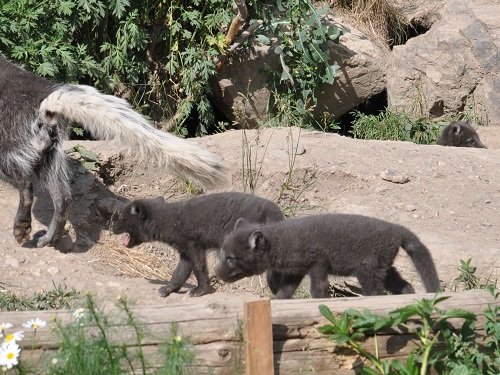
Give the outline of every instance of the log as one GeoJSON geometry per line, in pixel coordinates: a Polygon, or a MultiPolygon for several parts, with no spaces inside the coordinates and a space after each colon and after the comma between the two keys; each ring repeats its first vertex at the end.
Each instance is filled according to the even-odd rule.
{"type": "MultiPolygon", "coordinates": [[[[132,311],[147,334],[141,344],[150,368],[158,367],[155,349],[169,338],[172,324],[177,324],[179,334],[188,338],[192,344],[196,360],[194,374],[228,374],[243,373],[245,368],[244,339],[242,333],[244,314],[244,303],[253,298],[222,295],[190,299],[180,303],[150,306],[131,306],[132,311]]],[[[325,304],[335,313],[341,313],[348,309],[369,310],[378,314],[384,314],[424,298],[432,298],[435,294],[416,294],[412,295],[359,297],[327,299],[271,300],[274,362],[274,374],[290,375],[306,373],[323,374],[354,374],[352,367],[357,358],[352,352],[336,347],[335,343],[318,332],[317,328],[327,322],[319,312],[318,305],[325,304]]],[[[25,332],[25,339],[19,343],[22,349],[21,360],[31,361],[35,367],[58,349],[59,338],[54,331],[54,318],[63,324],[74,320],[69,311],[39,311],[35,312],[0,312],[0,322],[14,323],[14,330],[20,330],[23,322],[36,317],[48,322],[47,327],[38,330],[36,334],[36,347],[32,348],[30,333],[25,332]]],[[[477,326],[482,327],[484,320],[482,313],[488,304],[500,305],[487,291],[468,291],[460,293],[441,293],[451,297],[437,305],[442,309],[459,308],[474,312],[478,317],[477,326]]],[[[395,330],[376,336],[380,358],[404,358],[415,346],[410,335],[395,330]]],[[[113,344],[126,344],[134,350],[135,334],[132,328],[122,323],[125,319],[116,307],[106,308],[106,316],[116,323],[109,337],[113,344]]],[[[374,354],[375,348],[373,339],[368,339],[364,346],[374,354]]],[[[477,330],[478,339],[484,338],[484,332],[477,330]]]]}

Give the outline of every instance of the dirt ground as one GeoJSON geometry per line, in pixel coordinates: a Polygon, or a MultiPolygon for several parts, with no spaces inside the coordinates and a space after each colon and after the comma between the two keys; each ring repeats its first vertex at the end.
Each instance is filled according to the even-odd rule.
{"type": "MultiPolygon", "coordinates": [[[[500,280],[500,127],[479,128],[480,136],[489,149],[473,149],[418,145],[402,142],[356,140],[338,135],[284,128],[246,131],[247,142],[243,141],[243,131],[233,131],[193,140],[223,158],[232,176],[232,184],[220,190],[250,190],[250,183],[243,178],[251,171],[255,173],[256,194],[277,201],[289,215],[303,215],[321,212],[357,213],[376,217],[402,224],[414,231],[429,248],[436,263],[440,278],[449,290],[458,274],[457,268],[461,260],[471,258],[481,279],[500,280]],[[252,151],[244,156],[243,149],[252,151]]],[[[0,200],[3,212],[0,218],[0,289],[27,294],[59,285],[96,292],[100,299],[109,300],[125,294],[133,303],[148,304],[167,303],[186,298],[189,285],[180,292],[163,299],[156,292],[173,270],[177,261],[177,252],[160,243],[144,244],[130,251],[122,245],[121,238],[110,233],[106,207],[118,197],[134,198],[162,195],[167,199],[185,199],[194,192],[183,183],[145,161],[139,163],[116,154],[105,142],[72,141],[67,147],[77,144],[99,153],[104,165],[99,176],[85,170],[79,163],[73,161],[73,202],[67,227],[69,235],[62,247],[68,252],[62,252],[52,247],[34,248],[28,243],[23,246],[17,244],[12,234],[12,224],[18,204],[17,190],[0,181],[0,200]]],[[[229,285],[216,284],[217,293],[229,295],[236,293],[268,294],[264,279],[255,277],[229,285]]],[[[43,229],[52,215],[51,203],[46,194],[38,190],[34,210],[34,231],[43,229]]],[[[424,292],[420,278],[402,250],[395,263],[402,275],[414,285],[418,292],[424,292]]],[[[303,287],[298,296],[307,296],[303,287]]],[[[212,266],[215,260],[212,254],[209,262],[212,266]]]]}

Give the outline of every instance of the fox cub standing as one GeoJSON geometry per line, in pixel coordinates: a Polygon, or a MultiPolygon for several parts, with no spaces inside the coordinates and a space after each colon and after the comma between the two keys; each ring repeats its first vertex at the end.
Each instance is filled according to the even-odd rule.
{"type": "Polygon", "coordinates": [[[164,297],[179,290],[193,271],[199,285],[190,291],[190,296],[200,296],[214,291],[210,284],[206,261],[206,250],[213,248],[220,248],[225,235],[232,230],[238,218],[243,217],[251,222],[262,223],[268,223],[283,220],[284,216],[279,207],[271,201],[253,195],[235,192],[226,192],[204,195],[183,201],[167,203],[161,198],[137,200],[129,203],[124,207],[120,216],[113,226],[114,234],[126,233],[124,246],[131,247],[150,241],[160,241],[166,243],[176,249],[180,254],[180,260],[174,272],[170,282],[159,290],[160,295],[164,297]]]}
{"type": "Polygon", "coordinates": [[[224,240],[216,273],[219,278],[227,282],[233,282],[244,277],[268,271],[268,281],[271,291],[279,298],[291,298],[305,275],[309,273],[311,284],[311,295],[315,298],[328,297],[328,275],[353,276],[357,277],[366,295],[383,294],[385,288],[395,294],[414,293],[414,289],[398,272],[392,265],[400,247],[404,248],[414,263],[428,292],[436,292],[440,285],[435,266],[428,249],[421,243],[417,236],[405,227],[374,218],[359,215],[337,214],[327,214],[295,218],[265,225],[252,224],[243,219],[237,221],[234,229],[224,240]]]}

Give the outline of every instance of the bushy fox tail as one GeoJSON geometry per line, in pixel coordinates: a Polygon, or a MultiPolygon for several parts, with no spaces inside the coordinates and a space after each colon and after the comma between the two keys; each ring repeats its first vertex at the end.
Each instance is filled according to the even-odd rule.
{"type": "Polygon", "coordinates": [[[427,292],[437,292],[440,288],[440,283],[434,262],[428,249],[419,239],[416,235],[409,230],[407,230],[407,234],[403,240],[402,246],[411,258],[426,288],[427,292]]]}
{"type": "Polygon", "coordinates": [[[229,179],[220,160],[213,154],[185,140],[168,133],[160,131],[149,124],[145,118],[133,110],[125,100],[111,95],[102,94],[93,87],[82,85],[63,85],[58,87],[42,101],[39,110],[40,116],[45,123],[50,124],[74,122],[80,124],[96,138],[114,141],[121,150],[144,159],[148,159],[160,166],[166,167],[175,174],[190,179],[206,188],[212,188],[222,184],[229,179]]]}

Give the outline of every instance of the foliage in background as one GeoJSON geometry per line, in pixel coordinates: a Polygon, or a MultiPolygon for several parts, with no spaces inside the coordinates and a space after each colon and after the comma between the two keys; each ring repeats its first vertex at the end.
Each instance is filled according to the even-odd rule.
{"type": "Polygon", "coordinates": [[[209,90],[208,80],[216,73],[213,58],[226,49],[224,33],[233,16],[232,0],[187,1],[89,0],[68,1],[6,0],[0,4],[0,51],[38,74],[58,81],[88,83],[106,91],[127,97],[136,106],[156,120],[161,120],[172,117],[179,133],[186,135],[188,130],[182,124],[194,111],[201,122],[195,132],[202,135],[213,122],[213,111],[207,97],[209,90]]]}
{"type": "MultiPolygon", "coordinates": [[[[484,327],[484,337],[478,338],[475,334],[476,314],[460,309],[441,310],[436,305],[447,298],[437,296],[431,300],[425,299],[391,312],[386,316],[376,315],[368,311],[348,310],[336,318],[327,306],[320,305],[320,312],[330,323],[319,327],[320,332],[326,335],[339,345],[348,347],[369,361],[371,366],[363,366],[356,373],[372,375],[378,374],[397,375],[426,375],[433,366],[441,375],[492,375],[500,373],[500,305],[489,305],[484,312],[485,322],[484,327]],[[377,351],[377,332],[397,327],[416,335],[418,348],[409,353],[405,363],[398,360],[381,360],[377,351]],[[372,353],[363,348],[363,341],[369,337],[374,337],[376,352],[372,353]],[[457,319],[461,319],[461,326],[456,330],[450,322],[457,319]]],[[[499,293],[491,290],[497,300],[499,293]]]]}
{"type": "MultiPolygon", "coordinates": [[[[179,135],[189,135],[185,121],[192,116],[200,121],[191,134],[205,134],[216,126],[213,109],[209,101],[210,89],[209,80],[216,74],[214,58],[227,50],[225,34],[234,14],[232,0],[187,1],[89,0],[58,0],[41,2],[34,0],[5,0],[0,7],[0,51],[37,74],[59,81],[91,84],[105,91],[123,96],[155,121],[171,120],[179,135]]],[[[328,116],[318,122],[312,115],[316,103],[318,86],[333,83],[339,66],[331,64],[326,41],[337,41],[341,32],[335,27],[324,25],[321,18],[329,11],[328,7],[316,9],[311,0],[279,1],[275,4],[256,1],[248,1],[253,18],[266,20],[258,41],[270,44],[269,34],[275,36],[278,42],[274,50],[280,57],[282,71],[271,72],[274,102],[271,106],[280,124],[305,126],[326,129],[337,126],[328,116]]]]}
{"type": "Polygon", "coordinates": [[[444,124],[435,122],[426,118],[413,118],[402,112],[397,112],[390,109],[387,109],[377,115],[366,115],[358,111],[354,112],[355,117],[351,131],[355,138],[365,139],[392,140],[408,141],[421,144],[430,144],[435,142],[444,124]]]}
{"type": "Polygon", "coordinates": [[[325,25],[322,19],[330,11],[329,6],[325,5],[318,10],[310,0],[292,0],[288,1],[277,1],[275,5],[271,3],[261,5],[255,1],[255,9],[265,21],[257,37],[260,42],[271,46],[280,59],[281,71],[270,70],[272,98],[270,105],[270,111],[274,122],[284,126],[291,125],[326,130],[336,127],[336,123],[329,117],[324,121],[317,121],[313,116],[317,101],[318,89],[327,84],[331,85],[337,75],[339,67],[336,63],[332,63],[329,54],[328,42],[337,42],[341,33],[340,29],[333,25],[325,25]],[[276,38],[276,42],[271,42],[271,37],[276,38]]]}

